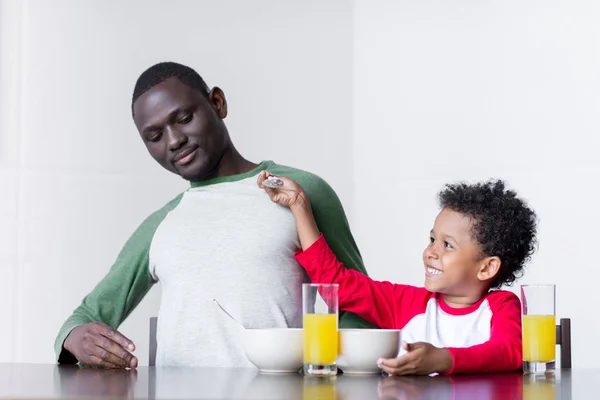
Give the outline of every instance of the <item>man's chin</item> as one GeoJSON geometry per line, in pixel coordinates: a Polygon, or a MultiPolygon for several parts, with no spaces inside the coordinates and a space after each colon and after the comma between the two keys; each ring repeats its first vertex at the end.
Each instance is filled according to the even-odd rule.
{"type": "Polygon", "coordinates": [[[209,162],[205,162],[201,163],[193,163],[187,166],[182,166],[177,168],[177,174],[181,176],[185,180],[193,182],[199,182],[207,180],[212,178],[215,176],[215,172],[208,166],[209,162]]]}

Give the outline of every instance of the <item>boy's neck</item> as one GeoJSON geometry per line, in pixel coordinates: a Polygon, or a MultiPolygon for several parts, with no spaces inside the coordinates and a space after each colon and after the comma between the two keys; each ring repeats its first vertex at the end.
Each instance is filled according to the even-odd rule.
{"type": "Polygon", "coordinates": [[[464,308],[469,307],[475,304],[481,300],[489,291],[489,289],[483,289],[472,294],[462,295],[459,296],[455,295],[444,294],[443,297],[444,302],[450,307],[455,308],[464,308]]]}

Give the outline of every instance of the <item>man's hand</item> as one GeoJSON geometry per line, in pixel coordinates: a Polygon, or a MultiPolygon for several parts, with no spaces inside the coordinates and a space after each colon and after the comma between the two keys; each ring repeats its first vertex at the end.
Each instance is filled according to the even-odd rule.
{"type": "Polygon", "coordinates": [[[71,331],[64,343],[64,348],[73,354],[80,363],[90,366],[98,366],[106,368],[136,368],[138,365],[138,359],[129,352],[135,351],[135,346],[133,342],[120,333],[104,323],[99,322],[95,322],[78,326],[71,331]]]}
{"type": "Polygon", "coordinates": [[[378,366],[385,372],[391,375],[427,375],[436,372],[441,373],[445,373],[451,370],[453,362],[450,352],[444,348],[438,348],[428,343],[420,342],[409,344],[404,341],[403,348],[408,352],[400,357],[393,359],[382,359],[378,361],[378,366]]]}

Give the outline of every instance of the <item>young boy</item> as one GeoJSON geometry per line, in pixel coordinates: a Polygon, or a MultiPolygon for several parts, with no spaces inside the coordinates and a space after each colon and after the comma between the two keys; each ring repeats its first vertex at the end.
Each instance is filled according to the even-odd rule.
{"type": "Polygon", "coordinates": [[[513,293],[496,289],[505,284],[510,285],[518,278],[535,249],[536,237],[536,214],[514,192],[506,189],[503,181],[492,181],[470,185],[463,183],[448,185],[438,194],[441,208],[430,234],[430,242],[423,252],[425,288],[376,281],[358,272],[347,269],[338,261],[318,229],[312,214],[309,200],[301,187],[289,179],[282,177],[283,186],[276,188],[265,187],[264,181],[274,179],[266,170],[258,177],[258,185],[267,192],[272,201],[290,208],[296,220],[299,237],[302,248],[295,256],[313,282],[339,284],[339,308],[354,313],[384,329],[402,329],[403,344],[398,358],[379,360],[378,365],[386,372],[393,375],[441,373],[445,374],[514,371],[522,367],[522,339],[520,301],[513,293]]]}

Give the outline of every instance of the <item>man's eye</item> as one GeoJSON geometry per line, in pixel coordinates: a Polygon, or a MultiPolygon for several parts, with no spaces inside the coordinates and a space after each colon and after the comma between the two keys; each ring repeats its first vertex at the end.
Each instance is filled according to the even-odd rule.
{"type": "Polygon", "coordinates": [[[185,124],[189,123],[192,119],[192,115],[191,113],[184,116],[184,117],[179,120],[180,125],[181,124],[185,124]]]}
{"type": "Polygon", "coordinates": [[[162,133],[160,132],[150,137],[148,140],[152,142],[158,142],[162,137],[162,133]]]}

